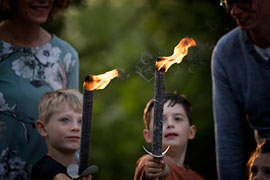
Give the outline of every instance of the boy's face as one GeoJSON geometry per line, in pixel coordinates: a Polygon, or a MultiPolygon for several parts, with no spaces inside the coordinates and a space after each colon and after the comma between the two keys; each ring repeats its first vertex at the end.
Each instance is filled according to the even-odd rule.
{"type": "Polygon", "coordinates": [[[49,147],[56,150],[64,151],[68,152],[69,151],[75,151],[79,149],[80,148],[81,130],[81,123],[82,117],[81,113],[74,112],[74,110],[70,108],[67,104],[63,104],[63,105],[57,107],[54,114],[52,115],[47,124],[44,125],[45,134],[42,136],[44,136],[49,150],[49,147]]]}
{"type": "Polygon", "coordinates": [[[251,167],[250,180],[256,180],[254,179],[261,180],[270,180],[270,153],[263,153],[265,154],[260,154],[255,158],[253,163],[251,167]]]}
{"type": "MultiPolygon", "coordinates": [[[[186,146],[189,139],[193,139],[195,136],[196,131],[196,127],[194,125],[190,125],[187,115],[182,105],[180,104],[176,104],[172,107],[173,106],[168,106],[169,102],[169,101],[164,104],[163,115],[163,146],[163,150],[169,146],[182,148],[186,146]]],[[[151,115],[150,126],[149,130],[145,129],[144,131],[144,135],[146,142],[151,143],[152,143],[153,126],[154,116],[154,107],[151,112],[151,115]]]]}

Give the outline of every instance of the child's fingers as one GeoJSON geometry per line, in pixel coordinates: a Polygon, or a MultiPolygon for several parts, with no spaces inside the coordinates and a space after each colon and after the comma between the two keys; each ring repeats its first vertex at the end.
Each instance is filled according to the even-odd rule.
{"type": "Polygon", "coordinates": [[[156,158],[156,160],[155,161],[159,164],[163,166],[165,165],[165,161],[164,158],[156,158]]]}
{"type": "Polygon", "coordinates": [[[82,180],[92,180],[92,176],[90,175],[86,176],[88,177],[83,177],[82,180]]]}
{"type": "Polygon", "coordinates": [[[156,158],[156,157],[149,156],[145,165],[146,167],[145,172],[145,176],[146,174],[147,179],[155,179],[159,177],[165,177],[169,176],[167,174],[165,171],[166,163],[164,159],[164,157],[160,158],[156,158]],[[166,174],[164,174],[165,172],[166,174]]]}
{"type": "Polygon", "coordinates": [[[162,172],[162,168],[148,168],[148,172],[151,173],[156,174],[162,172]]]}
{"type": "Polygon", "coordinates": [[[146,177],[148,177],[148,179],[154,179],[161,176],[162,172],[163,171],[155,171],[158,169],[149,169],[149,171],[144,172],[146,173],[146,177]]]}
{"type": "Polygon", "coordinates": [[[160,164],[152,162],[147,162],[146,166],[146,170],[145,170],[147,174],[151,174],[153,177],[153,175],[155,176],[160,174],[160,172],[161,174],[164,168],[160,165],[160,164]]]}
{"type": "Polygon", "coordinates": [[[146,162],[146,167],[151,168],[161,168],[161,169],[165,167],[164,164],[161,164],[154,161],[150,161],[146,162]]]}
{"type": "Polygon", "coordinates": [[[77,178],[71,180],[92,180],[92,175],[87,175],[89,176],[77,178]]]}
{"type": "Polygon", "coordinates": [[[160,158],[152,157],[152,156],[148,159],[148,163],[152,165],[150,166],[160,167],[164,168],[165,166],[165,162],[164,158],[160,158]]]}
{"type": "Polygon", "coordinates": [[[159,163],[163,163],[164,161],[164,157],[157,157],[149,156],[149,160],[159,163]]]}
{"type": "Polygon", "coordinates": [[[84,180],[92,180],[92,175],[89,175],[86,177],[85,178],[84,180]]]}

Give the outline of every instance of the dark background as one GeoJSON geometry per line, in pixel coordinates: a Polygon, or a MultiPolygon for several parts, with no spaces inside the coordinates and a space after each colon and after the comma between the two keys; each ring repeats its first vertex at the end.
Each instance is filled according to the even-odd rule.
{"type": "Polygon", "coordinates": [[[94,92],[94,101],[90,155],[90,163],[98,165],[100,169],[100,173],[93,175],[95,180],[113,179],[122,180],[132,179],[137,159],[144,153],[142,146],[152,148],[145,143],[142,132],[144,127],[142,116],[145,105],[154,94],[154,79],[153,75],[154,63],[159,56],[171,56],[174,48],[183,37],[191,37],[197,42],[197,46],[189,49],[189,54],[184,58],[182,63],[171,66],[165,76],[166,92],[177,92],[185,95],[192,103],[192,108],[194,123],[197,127],[197,136],[189,144],[186,156],[186,164],[209,180],[217,179],[216,167],[214,133],[214,125],[212,107],[212,95],[211,72],[210,68],[212,51],[218,39],[224,34],[236,26],[230,17],[216,0],[83,0],[75,0],[66,12],[54,22],[46,25],[49,30],[72,44],[79,53],[80,61],[80,91],[82,92],[83,79],[89,74],[96,75],[116,68],[120,70],[121,77],[113,80],[105,89],[94,92]]]}

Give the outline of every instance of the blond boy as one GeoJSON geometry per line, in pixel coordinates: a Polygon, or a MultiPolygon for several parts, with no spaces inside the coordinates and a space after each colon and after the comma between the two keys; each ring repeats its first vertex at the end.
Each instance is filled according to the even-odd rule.
{"type": "MultiPolygon", "coordinates": [[[[33,166],[31,178],[33,180],[71,180],[67,173],[67,167],[71,164],[75,162],[75,153],[80,147],[81,128],[82,114],[83,101],[82,94],[76,90],[70,89],[63,89],[50,92],[46,93],[42,98],[39,105],[39,120],[36,121],[36,127],[40,135],[44,138],[48,148],[48,153],[39,161],[33,166]]],[[[91,180],[91,174],[90,176],[86,177],[80,179],[87,179],[91,180]]]]}

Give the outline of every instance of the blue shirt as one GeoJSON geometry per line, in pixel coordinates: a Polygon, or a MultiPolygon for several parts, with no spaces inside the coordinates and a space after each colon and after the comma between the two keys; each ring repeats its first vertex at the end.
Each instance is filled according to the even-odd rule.
{"type": "Polygon", "coordinates": [[[214,113],[216,136],[216,145],[218,165],[218,172],[220,180],[227,179],[238,180],[243,179],[243,151],[242,147],[243,143],[242,120],[244,119],[249,120],[251,127],[258,131],[259,135],[266,138],[270,138],[270,98],[268,93],[270,86],[270,61],[265,61],[255,50],[247,32],[237,28],[222,37],[218,42],[213,52],[212,59],[213,98],[214,113]]]}

